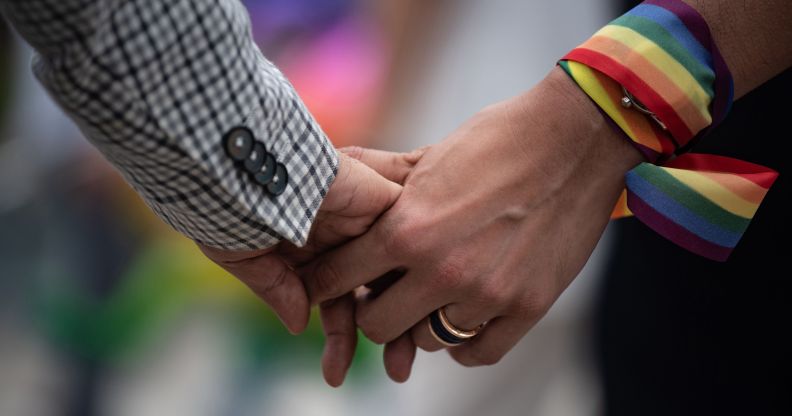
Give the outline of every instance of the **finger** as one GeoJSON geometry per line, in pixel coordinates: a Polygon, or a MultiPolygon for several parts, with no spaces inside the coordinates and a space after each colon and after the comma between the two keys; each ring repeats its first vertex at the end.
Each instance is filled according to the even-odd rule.
{"type": "Polygon", "coordinates": [[[233,252],[228,252],[199,245],[200,249],[213,261],[244,283],[260,298],[269,305],[291,333],[297,334],[303,331],[308,323],[310,311],[310,303],[303,283],[293,270],[276,255],[266,252],[246,258],[245,253],[233,252]]]}
{"type": "Polygon", "coordinates": [[[376,228],[360,237],[321,256],[299,270],[305,284],[306,289],[311,302],[315,304],[337,297],[371,281],[395,268],[398,264],[384,248],[376,228]]]}
{"type": "Polygon", "coordinates": [[[337,149],[352,158],[360,161],[371,168],[384,177],[389,180],[399,184],[403,184],[407,176],[414,166],[429,148],[428,146],[417,149],[409,153],[400,153],[360,147],[356,146],[337,149]]]}
{"type": "Polygon", "coordinates": [[[383,354],[383,359],[386,371],[389,377],[394,381],[400,383],[406,382],[410,375],[416,352],[416,348],[409,333],[406,333],[386,345],[383,354]]]}
{"type": "Polygon", "coordinates": [[[427,317],[411,328],[410,332],[414,343],[415,343],[416,347],[428,352],[434,352],[445,348],[446,346],[437,341],[431,334],[429,327],[429,318],[427,317]]]}
{"type": "Polygon", "coordinates": [[[394,269],[372,281],[365,284],[365,288],[369,289],[366,295],[367,299],[373,299],[377,297],[401,278],[403,277],[406,272],[404,269],[394,269]]]}
{"type": "Polygon", "coordinates": [[[363,300],[357,303],[356,316],[357,323],[365,335],[375,343],[388,343],[404,333],[436,309],[449,303],[454,300],[454,293],[447,291],[428,290],[426,282],[420,277],[424,274],[410,271],[376,298],[363,300]]]}
{"type": "MultiPolygon", "coordinates": [[[[460,303],[445,306],[445,314],[450,324],[459,329],[466,330],[471,330],[496,317],[496,309],[491,304],[471,303],[460,304],[460,303]]],[[[422,321],[411,329],[412,337],[417,347],[430,352],[436,351],[447,347],[446,345],[437,340],[433,334],[429,324],[429,318],[427,317],[422,321]]],[[[460,345],[452,347],[455,348],[460,345]]]]}
{"type": "Polygon", "coordinates": [[[362,235],[371,225],[375,218],[388,209],[395,203],[402,191],[402,186],[385,178],[366,165],[339,152],[338,157],[338,170],[331,186],[321,203],[317,217],[312,228],[325,228],[337,237],[330,240],[342,240],[346,237],[362,235]],[[322,216],[330,218],[323,218],[326,223],[322,224],[322,216]]]}
{"type": "Polygon", "coordinates": [[[320,305],[320,315],[325,336],[325,346],[322,358],[322,369],[325,380],[331,387],[337,387],[342,384],[352,361],[357,343],[357,330],[354,317],[354,299],[351,292],[342,297],[324,302],[320,305]]]}
{"type": "Polygon", "coordinates": [[[486,325],[478,335],[469,341],[448,350],[452,358],[461,364],[468,367],[490,365],[496,364],[504,355],[514,347],[535,322],[526,323],[521,319],[513,317],[503,317],[494,319],[486,325]]]}

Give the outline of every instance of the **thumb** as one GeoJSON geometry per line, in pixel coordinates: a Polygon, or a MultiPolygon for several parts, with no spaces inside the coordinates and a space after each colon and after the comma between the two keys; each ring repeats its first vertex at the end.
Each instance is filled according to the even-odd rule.
{"type": "Polygon", "coordinates": [[[270,306],[291,333],[297,334],[303,331],[308,323],[310,311],[310,305],[306,291],[302,281],[296,274],[278,255],[273,253],[271,249],[246,252],[235,252],[223,250],[198,244],[199,248],[208,258],[233,275],[247,286],[260,298],[270,306]]]}
{"type": "Polygon", "coordinates": [[[339,148],[338,151],[343,153],[351,158],[358,160],[374,170],[382,176],[391,181],[403,185],[409,173],[418,162],[426,151],[429,150],[430,146],[425,146],[408,153],[391,152],[382,150],[365,148],[357,146],[339,148]]]}

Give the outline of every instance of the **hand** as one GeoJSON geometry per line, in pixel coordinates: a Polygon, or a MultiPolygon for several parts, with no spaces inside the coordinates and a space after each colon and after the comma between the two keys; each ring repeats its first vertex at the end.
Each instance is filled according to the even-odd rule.
{"type": "MultiPolygon", "coordinates": [[[[306,245],[300,248],[286,242],[264,250],[241,252],[234,252],[198,245],[206,256],[239,279],[272,308],[290,331],[295,334],[303,331],[309,321],[310,305],[303,283],[293,270],[312,260],[319,254],[366,232],[377,217],[394,203],[401,191],[401,186],[389,180],[400,182],[421,154],[416,152],[408,155],[382,152],[381,157],[367,158],[368,166],[348,156],[343,151],[339,155],[338,173],[319,209],[306,245]],[[384,177],[376,173],[372,168],[380,172],[384,177]]],[[[336,387],[342,383],[353,356],[357,340],[357,331],[354,318],[354,302],[351,294],[339,293],[336,299],[328,299],[320,305],[320,313],[327,340],[322,362],[323,372],[328,384],[336,387]]]]}
{"type": "MultiPolygon", "coordinates": [[[[484,109],[447,138],[427,151],[406,179],[401,197],[365,235],[320,257],[305,268],[304,279],[311,299],[318,302],[340,295],[391,270],[404,269],[407,274],[377,297],[357,303],[356,321],[366,336],[379,343],[392,342],[407,330],[418,347],[432,352],[443,347],[429,333],[426,316],[445,305],[450,322],[461,328],[473,328],[487,321],[478,337],[449,350],[454,360],[470,366],[496,363],[539,320],[585,264],[602,233],[624,184],[624,173],[642,160],[640,154],[608,125],[594,105],[560,69],[556,69],[529,93],[484,109]]],[[[391,362],[406,363],[398,357],[391,357],[391,362]]]]}

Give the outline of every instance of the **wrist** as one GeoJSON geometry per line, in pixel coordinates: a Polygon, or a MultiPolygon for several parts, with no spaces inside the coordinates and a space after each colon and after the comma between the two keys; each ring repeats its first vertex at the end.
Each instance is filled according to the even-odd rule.
{"type": "Polygon", "coordinates": [[[538,86],[545,94],[557,96],[556,100],[564,105],[565,110],[560,112],[564,121],[575,134],[567,136],[571,146],[582,146],[588,159],[593,163],[596,170],[604,174],[612,174],[620,177],[644,160],[642,155],[622,132],[606,118],[607,116],[596,105],[561,68],[555,67],[538,86]]]}
{"type": "Polygon", "coordinates": [[[542,175],[541,186],[528,187],[529,202],[549,198],[575,203],[596,200],[611,208],[624,186],[624,178],[626,173],[644,160],[641,154],[624,135],[613,127],[595,104],[562,69],[556,68],[534,88],[510,101],[508,123],[514,133],[510,135],[511,156],[522,156],[512,171],[523,179],[542,175]]]}

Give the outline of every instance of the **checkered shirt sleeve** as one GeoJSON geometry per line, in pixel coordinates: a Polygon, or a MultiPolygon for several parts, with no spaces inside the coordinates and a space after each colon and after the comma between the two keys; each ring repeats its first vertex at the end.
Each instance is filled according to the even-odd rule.
{"type": "Polygon", "coordinates": [[[275,66],[264,58],[251,37],[249,16],[239,0],[0,0],[3,13],[16,29],[38,52],[33,64],[34,73],[56,101],[161,219],[189,238],[212,247],[231,250],[265,249],[284,239],[303,246],[319,206],[335,176],[338,161],[335,150],[287,80],[275,66]],[[223,140],[230,130],[246,128],[288,172],[287,188],[276,197],[229,157],[223,140]]]}

